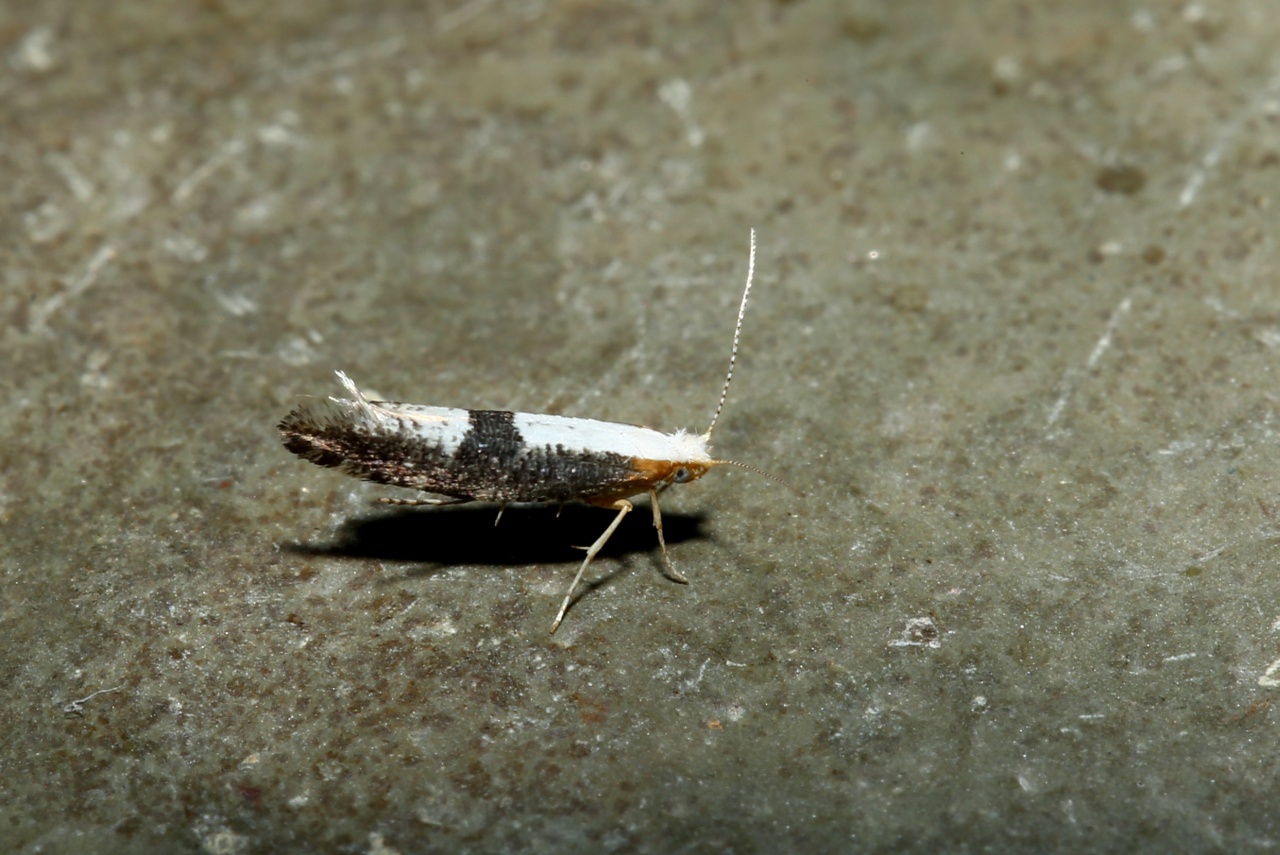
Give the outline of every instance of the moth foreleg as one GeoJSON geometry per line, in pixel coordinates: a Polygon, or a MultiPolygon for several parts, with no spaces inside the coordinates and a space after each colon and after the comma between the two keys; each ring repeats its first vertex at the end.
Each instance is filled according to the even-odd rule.
{"type": "Polygon", "coordinates": [[[438,497],[426,499],[407,499],[391,497],[380,497],[374,500],[376,504],[382,504],[402,506],[436,506],[458,504],[470,502],[470,498],[450,497],[438,497]]]}
{"type": "Polygon", "coordinates": [[[554,633],[562,621],[570,604],[574,591],[581,580],[588,565],[608,541],[623,519],[633,508],[633,504],[623,498],[606,507],[616,508],[619,512],[612,522],[606,529],[587,550],[587,554],[568,590],[552,625],[550,632],[554,633]]]}
{"type": "Polygon", "coordinates": [[[650,488],[650,493],[653,515],[653,523],[658,535],[663,558],[667,569],[667,575],[674,581],[681,583],[688,584],[689,580],[679,571],[675,568],[668,555],[666,547],[661,516],[656,489],[650,488]]]}

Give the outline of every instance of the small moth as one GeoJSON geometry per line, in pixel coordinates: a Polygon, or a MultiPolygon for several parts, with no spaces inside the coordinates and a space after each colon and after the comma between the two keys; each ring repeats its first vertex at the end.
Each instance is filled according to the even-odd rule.
{"type": "Polygon", "coordinates": [[[738,312],[727,375],[709,428],[700,435],[681,430],[669,434],[641,426],[566,416],[452,408],[369,400],[341,370],[336,375],[351,397],[312,401],[296,407],[277,426],[286,449],[305,459],[368,481],[420,490],[436,497],[421,499],[382,499],[386,504],[441,505],[480,501],[500,504],[499,515],[508,503],[562,504],[575,501],[618,511],[613,520],[589,548],[550,628],[553,634],[563,620],[586,569],[634,506],[628,498],[645,492],[650,496],[655,526],[669,577],[678,582],[688,583],[667,556],[657,492],[671,485],[692,482],[717,465],[728,464],[765,474],[751,465],[711,457],[709,441],[727,397],[737,357],[740,333],[754,273],[756,233],[752,229],[747,279],[738,312]]]}

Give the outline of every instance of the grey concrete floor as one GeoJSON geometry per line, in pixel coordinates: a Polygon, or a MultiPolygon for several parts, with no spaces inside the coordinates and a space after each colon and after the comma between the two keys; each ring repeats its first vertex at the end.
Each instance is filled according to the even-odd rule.
{"type": "Polygon", "coordinates": [[[415,3],[51,2],[0,5],[0,318],[0,844],[17,852],[329,852],[1258,851],[1279,847],[1280,677],[1280,23],[1273,0],[1074,2],[415,3]],[[293,459],[273,426],[302,396],[336,394],[335,368],[387,398],[704,429],[722,380],[752,225],[760,231],[756,292],[715,450],[795,483],[803,497],[745,470],[718,471],[665,497],[670,554],[692,584],[667,581],[647,512],[626,521],[556,636],[546,631],[580,552],[610,518],[600,509],[510,509],[495,530],[492,507],[395,510],[371,502],[394,493],[293,459]]]}

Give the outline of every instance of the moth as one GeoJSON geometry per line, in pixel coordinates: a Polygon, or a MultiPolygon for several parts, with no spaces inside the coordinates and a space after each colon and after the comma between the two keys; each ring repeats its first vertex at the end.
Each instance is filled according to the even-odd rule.
{"type": "Polygon", "coordinates": [[[379,500],[385,503],[404,505],[444,505],[479,501],[499,504],[499,517],[508,503],[562,504],[580,502],[617,511],[612,521],[589,548],[550,627],[553,634],[561,624],[586,569],[634,507],[630,498],[647,492],[667,573],[675,582],[688,583],[668,558],[657,494],[671,485],[693,482],[718,465],[734,465],[774,478],[753,466],[711,456],[710,439],[727,398],[737,357],[741,330],[754,275],[756,240],[752,229],[746,286],[740,302],[727,374],[710,426],[701,435],[681,430],[665,433],[643,426],[558,415],[454,408],[370,400],[343,371],[335,374],[351,397],[309,401],[293,409],[277,426],[286,449],[320,466],[336,468],[358,479],[431,493],[433,498],[379,500]]]}

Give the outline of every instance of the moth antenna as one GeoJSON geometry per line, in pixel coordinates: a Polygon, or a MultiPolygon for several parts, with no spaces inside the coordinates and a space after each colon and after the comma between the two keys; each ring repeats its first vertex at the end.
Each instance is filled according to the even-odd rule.
{"type": "Polygon", "coordinates": [[[755,229],[750,230],[750,249],[747,279],[738,314],[733,340],[729,365],[726,377],[715,413],[707,430],[703,435],[703,440],[709,440],[726,401],[729,388],[732,378],[739,347],[740,334],[750,291],[752,286],[756,248],[755,229]]]}
{"type": "Polygon", "coordinates": [[[732,460],[714,460],[713,465],[729,465],[750,471],[767,478],[785,487],[801,498],[806,498],[806,494],[801,490],[782,478],[762,469],[756,467],[752,465],[732,460]]]}

